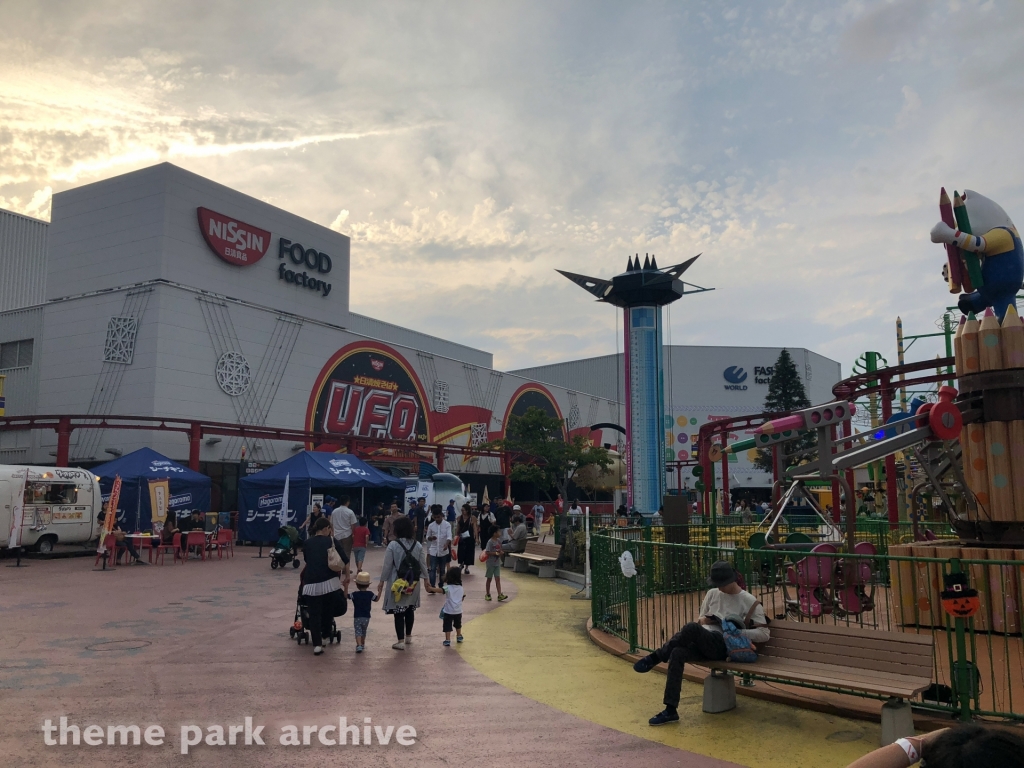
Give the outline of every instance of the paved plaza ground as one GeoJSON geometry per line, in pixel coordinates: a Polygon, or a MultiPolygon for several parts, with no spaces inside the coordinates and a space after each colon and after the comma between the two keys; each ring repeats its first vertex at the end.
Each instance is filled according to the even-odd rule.
{"type": "MultiPolygon", "coordinates": [[[[7,766],[112,766],[145,765],[290,766],[333,761],[364,766],[456,766],[518,764],[568,768],[588,766],[844,766],[878,744],[878,726],[743,697],[735,711],[718,715],[702,714],[699,685],[684,683],[680,725],[651,729],[645,720],[660,708],[662,674],[636,675],[627,663],[595,647],[585,632],[589,603],[570,599],[575,587],[502,571],[508,603],[484,602],[482,572],[466,578],[466,644],[448,649],[441,646],[440,597],[425,596],[408,651],[393,651],[393,621],[375,608],[365,654],[355,655],[350,616],[338,619],[344,642],[319,656],[289,640],[299,571],[271,571],[268,558],[255,559],[256,549],[237,548],[235,558],[175,565],[118,568],[112,573],[94,572],[92,559],[33,560],[23,569],[0,567],[0,764],[7,766]],[[336,725],[340,716],[357,725],[413,725],[418,735],[414,746],[321,746],[311,734],[311,746],[282,746],[277,742],[284,726],[336,725]],[[44,746],[42,721],[64,716],[77,725],[161,724],[167,733],[165,746],[44,746]],[[265,746],[196,746],[187,757],[179,752],[180,725],[239,725],[247,715],[264,728],[265,746]]],[[[383,550],[370,550],[366,566],[377,581],[383,550]]]]}

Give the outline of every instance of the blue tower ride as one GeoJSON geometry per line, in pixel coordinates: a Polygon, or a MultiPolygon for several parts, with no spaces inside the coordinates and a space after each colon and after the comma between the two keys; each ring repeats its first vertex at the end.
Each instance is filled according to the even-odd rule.
{"type": "Polygon", "coordinates": [[[622,308],[624,313],[624,355],[625,367],[627,504],[645,515],[654,515],[661,505],[665,490],[665,440],[664,435],[665,399],[663,369],[662,307],[676,301],[684,295],[709,290],[683,282],[679,277],[699,258],[699,254],[686,262],[661,270],[654,259],[648,256],[641,267],[639,258],[629,260],[626,272],[607,280],[556,270],[602,301],[622,308]]]}

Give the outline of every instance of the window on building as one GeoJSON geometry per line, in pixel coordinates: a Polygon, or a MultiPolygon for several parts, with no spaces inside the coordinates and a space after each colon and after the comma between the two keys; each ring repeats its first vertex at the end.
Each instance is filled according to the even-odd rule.
{"type": "Polygon", "coordinates": [[[5,369],[23,367],[28,367],[32,364],[34,339],[21,340],[8,342],[0,344],[0,369],[5,369]]]}

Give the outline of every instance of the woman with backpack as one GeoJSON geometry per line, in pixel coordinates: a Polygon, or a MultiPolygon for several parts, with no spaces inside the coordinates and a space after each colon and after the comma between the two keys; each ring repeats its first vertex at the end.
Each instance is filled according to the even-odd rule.
{"type": "Polygon", "coordinates": [[[387,547],[377,591],[378,597],[386,590],[383,607],[385,612],[394,616],[397,641],[392,647],[397,650],[405,650],[406,643],[410,643],[416,609],[420,604],[421,587],[432,593],[443,591],[433,587],[425,580],[428,570],[423,546],[415,540],[415,532],[412,520],[405,515],[394,521],[392,532],[395,538],[387,547]]]}

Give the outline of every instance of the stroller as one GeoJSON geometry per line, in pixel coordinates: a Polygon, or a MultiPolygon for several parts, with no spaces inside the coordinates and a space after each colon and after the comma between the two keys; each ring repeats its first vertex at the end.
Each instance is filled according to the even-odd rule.
{"type": "MultiPolygon", "coordinates": [[[[298,593],[295,616],[289,631],[290,636],[300,645],[304,642],[308,645],[311,639],[310,618],[308,609],[302,591],[301,584],[298,593]]],[[[337,627],[336,619],[332,618],[330,631],[323,634],[323,641],[329,644],[341,643],[341,634],[337,627]]],[[[339,598],[332,607],[332,612],[341,611],[335,615],[343,615],[347,610],[347,601],[344,596],[344,592],[338,592],[339,598]]]]}
{"type": "Polygon", "coordinates": [[[270,564],[272,569],[283,568],[290,562],[294,568],[298,568],[300,564],[298,557],[298,547],[300,539],[298,530],[292,526],[283,526],[278,529],[279,538],[270,552],[270,564]]]}

